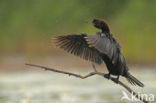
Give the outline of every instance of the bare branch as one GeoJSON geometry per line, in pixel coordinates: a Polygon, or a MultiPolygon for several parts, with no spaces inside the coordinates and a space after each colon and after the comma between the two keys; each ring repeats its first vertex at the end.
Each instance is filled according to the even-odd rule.
{"type": "MultiPolygon", "coordinates": [[[[99,73],[96,69],[94,64],[92,64],[93,68],[94,68],[94,72],[90,72],[90,73],[84,76],[77,74],[73,73],[60,70],[55,69],[42,66],[33,64],[26,64],[26,65],[35,67],[50,71],[57,72],[57,73],[66,74],[70,76],[72,76],[83,79],[90,77],[94,75],[98,75],[106,78],[107,79],[105,76],[107,74],[100,72],[99,73]]],[[[147,101],[143,98],[138,95],[140,94],[138,94],[132,90],[132,89],[122,82],[120,81],[118,81],[118,84],[126,89],[128,92],[133,93],[133,95],[141,101],[145,103],[149,103],[149,101],[147,101]]],[[[110,77],[110,81],[111,80],[116,83],[116,78],[110,77]]]]}

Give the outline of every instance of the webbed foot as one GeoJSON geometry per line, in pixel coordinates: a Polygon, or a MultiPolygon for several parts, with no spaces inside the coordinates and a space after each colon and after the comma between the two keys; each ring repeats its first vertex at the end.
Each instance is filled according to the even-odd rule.
{"type": "Polygon", "coordinates": [[[110,78],[110,73],[106,74],[103,76],[109,80],[110,78]]]}
{"type": "Polygon", "coordinates": [[[118,84],[119,82],[119,76],[118,74],[117,78],[112,78],[113,81],[118,84]]]}

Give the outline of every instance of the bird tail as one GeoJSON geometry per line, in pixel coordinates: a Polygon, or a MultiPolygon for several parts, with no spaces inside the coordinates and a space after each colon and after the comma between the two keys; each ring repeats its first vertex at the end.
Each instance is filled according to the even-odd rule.
{"type": "Polygon", "coordinates": [[[141,86],[139,87],[144,87],[144,84],[137,79],[128,72],[127,71],[127,76],[126,74],[127,79],[131,84],[141,86]]]}

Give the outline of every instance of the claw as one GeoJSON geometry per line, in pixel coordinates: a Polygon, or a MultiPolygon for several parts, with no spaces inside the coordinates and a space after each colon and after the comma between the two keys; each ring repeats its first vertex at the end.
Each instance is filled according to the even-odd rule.
{"type": "Polygon", "coordinates": [[[109,80],[110,78],[110,73],[106,74],[103,76],[109,80]]]}
{"type": "Polygon", "coordinates": [[[115,82],[116,83],[118,84],[119,81],[116,77],[115,82]]]}
{"type": "Polygon", "coordinates": [[[115,83],[118,84],[119,82],[119,76],[118,74],[117,78],[112,78],[115,83]]]}

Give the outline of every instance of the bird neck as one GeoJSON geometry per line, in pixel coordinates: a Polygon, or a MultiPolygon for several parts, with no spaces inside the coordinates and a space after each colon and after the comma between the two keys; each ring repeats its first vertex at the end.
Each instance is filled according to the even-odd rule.
{"type": "Polygon", "coordinates": [[[106,33],[110,34],[110,30],[107,28],[102,28],[102,33],[106,33]]]}
{"type": "Polygon", "coordinates": [[[102,33],[104,33],[106,35],[110,35],[110,32],[106,31],[102,29],[102,33]]]}
{"type": "Polygon", "coordinates": [[[104,22],[101,26],[101,29],[103,33],[110,33],[110,31],[109,26],[105,23],[104,22]]]}

